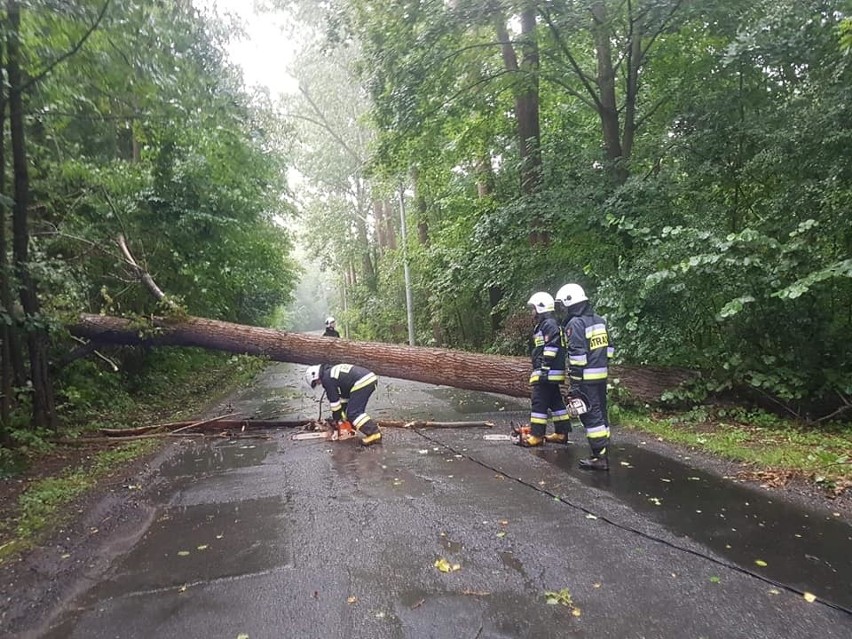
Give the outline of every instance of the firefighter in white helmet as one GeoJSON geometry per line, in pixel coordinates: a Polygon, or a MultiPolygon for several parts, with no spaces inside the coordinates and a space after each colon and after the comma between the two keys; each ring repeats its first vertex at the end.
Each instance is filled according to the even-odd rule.
{"type": "Polygon", "coordinates": [[[607,394],[608,360],[613,357],[614,351],[606,320],[595,313],[582,287],[574,283],[569,283],[560,288],[555,297],[556,306],[564,310],[562,328],[567,348],[568,375],[570,382],[569,395],[580,396],[587,406],[587,411],[578,416],[584,426],[592,457],[580,461],[580,467],[589,470],[609,470],[608,450],[610,441],[610,427],[607,415],[607,394]]]}
{"type": "Polygon", "coordinates": [[[552,417],[555,432],[561,435],[563,444],[567,442],[567,433],[571,431],[570,418],[560,391],[560,383],[565,382],[565,355],[561,330],[554,313],[554,300],[551,295],[545,292],[537,292],[531,296],[527,303],[531,310],[535,326],[532,333],[531,348],[532,371],[529,381],[531,388],[531,409],[529,434],[522,432],[517,442],[521,446],[532,447],[544,444],[549,412],[552,417]]]}
{"type": "Polygon", "coordinates": [[[325,330],[322,336],[331,337],[340,337],[340,333],[336,330],[335,325],[336,325],[335,318],[330,316],[325,319],[325,330]]]}
{"type": "Polygon", "coordinates": [[[330,403],[334,421],[339,424],[345,420],[350,422],[360,437],[361,445],[370,446],[380,442],[382,438],[382,434],[378,426],[366,412],[368,400],[377,387],[378,377],[366,368],[349,364],[338,364],[334,365],[322,364],[308,367],[305,373],[305,378],[308,385],[312,389],[321,384],[330,403]]]}

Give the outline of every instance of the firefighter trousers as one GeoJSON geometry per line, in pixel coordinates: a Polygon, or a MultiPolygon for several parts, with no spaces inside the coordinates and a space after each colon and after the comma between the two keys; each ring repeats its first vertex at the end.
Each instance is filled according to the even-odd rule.
{"type": "Polygon", "coordinates": [[[370,397],[377,387],[377,383],[374,382],[363,388],[353,391],[350,396],[346,409],[347,418],[356,430],[367,436],[371,435],[379,431],[379,427],[370,417],[366,412],[366,407],[370,397]]]}
{"type": "Polygon", "coordinates": [[[580,381],[572,381],[572,388],[576,388],[587,403],[588,411],[579,417],[585,429],[587,438],[593,457],[605,457],[610,440],[610,429],[607,414],[607,384],[606,380],[592,382],[580,381]]]}
{"type": "Polygon", "coordinates": [[[530,432],[532,436],[541,438],[546,434],[549,410],[552,416],[555,432],[566,434],[571,431],[570,418],[560,391],[559,383],[541,382],[532,385],[531,390],[531,399],[530,432]]]}

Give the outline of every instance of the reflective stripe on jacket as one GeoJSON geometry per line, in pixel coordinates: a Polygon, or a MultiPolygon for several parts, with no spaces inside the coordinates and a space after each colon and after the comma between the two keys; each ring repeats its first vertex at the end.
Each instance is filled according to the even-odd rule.
{"type": "Polygon", "coordinates": [[[563,326],[564,337],[567,343],[569,376],[571,380],[586,381],[597,381],[606,380],[608,376],[608,360],[614,356],[614,349],[605,319],[589,311],[588,314],[569,317],[563,326]]]}
{"type": "Polygon", "coordinates": [[[359,366],[347,364],[338,364],[333,366],[323,365],[320,372],[320,378],[331,406],[335,419],[339,419],[346,403],[353,392],[364,388],[378,381],[377,375],[367,369],[359,366]]]}
{"type": "Polygon", "coordinates": [[[551,313],[545,313],[533,331],[531,348],[532,372],[528,383],[533,384],[544,381],[557,383],[565,381],[565,351],[561,328],[551,313]]]}

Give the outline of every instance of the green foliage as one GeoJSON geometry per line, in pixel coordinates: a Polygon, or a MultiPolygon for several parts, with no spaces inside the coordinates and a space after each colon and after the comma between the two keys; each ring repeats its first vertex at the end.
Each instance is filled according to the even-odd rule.
{"type": "MultiPolygon", "coordinates": [[[[595,26],[585,5],[564,1],[539,4],[536,35],[541,65],[535,78],[508,71],[494,29],[494,7],[478,0],[415,3],[338,0],[312,12],[312,27],[329,37],[324,54],[346,43],[348,70],[356,69],[373,105],[358,100],[359,127],[375,139],[374,147],[358,147],[359,166],[321,174],[326,184],[343,175],[357,176],[375,201],[395,192],[401,181],[415,188],[406,198],[409,224],[408,250],[414,289],[415,320],[419,342],[519,354],[524,302],[535,290],[554,291],[569,280],[582,284],[611,326],[622,362],[690,367],[703,372],[695,382],[666,396],[672,403],[691,404],[713,393],[745,385],[806,417],[821,399],[852,394],[852,222],[852,127],[848,8],[839,0],[725,1],[706,5],[661,1],[595,3],[609,18],[595,26]],[[535,79],[540,107],[542,175],[536,190],[520,190],[514,96],[535,79]],[[610,29],[620,158],[611,158],[613,132],[605,130],[595,48],[601,29],[610,29]],[[641,32],[642,65],[632,94],[628,94],[629,37],[641,32]],[[547,228],[550,243],[533,242],[532,228],[547,228]],[[417,225],[428,231],[426,242],[416,239],[417,225]]],[[[327,188],[323,198],[308,205],[317,258],[332,272],[347,273],[348,321],[356,337],[396,341],[406,339],[401,255],[378,242],[378,216],[365,205],[353,212],[353,195],[327,188]]]]}
{"type": "MultiPolygon", "coordinates": [[[[128,287],[125,282],[134,275],[117,270],[123,260],[114,244],[119,234],[124,235],[134,256],[168,295],[183,299],[187,313],[261,325],[278,305],[286,303],[295,285],[296,269],[288,256],[292,241],[280,222],[290,214],[283,202],[285,161],[273,148],[283,131],[271,115],[271,104],[244,92],[239,75],[223,58],[230,25],[200,15],[185,3],[113,3],[100,25],[68,63],[56,66],[32,91],[28,103],[33,125],[27,136],[33,165],[33,199],[41,213],[34,270],[49,302],[47,312],[67,317],[84,310],[142,314],[154,311],[155,302],[141,286],[128,287]]],[[[79,37],[103,2],[86,1],[71,12],[23,11],[24,47],[34,70],[65,51],[79,37]]]]}

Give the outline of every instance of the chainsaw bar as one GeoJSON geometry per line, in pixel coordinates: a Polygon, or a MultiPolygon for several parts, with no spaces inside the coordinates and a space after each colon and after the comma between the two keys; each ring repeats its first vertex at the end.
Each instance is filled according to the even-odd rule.
{"type": "Polygon", "coordinates": [[[345,431],[338,434],[337,432],[331,433],[327,431],[322,431],[320,432],[302,432],[291,435],[290,439],[294,441],[314,440],[343,441],[356,438],[355,432],[349,431],[345,431]]]}
{"type": "Polygon", "coordinates": [[[324,439],[328,439],[326,432],[302,432],[291,435],[290,439],[296,441],[311,440],[324,439]]]}

